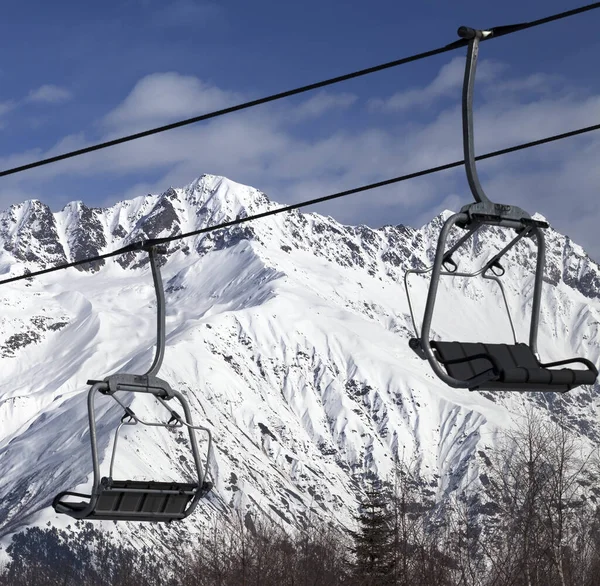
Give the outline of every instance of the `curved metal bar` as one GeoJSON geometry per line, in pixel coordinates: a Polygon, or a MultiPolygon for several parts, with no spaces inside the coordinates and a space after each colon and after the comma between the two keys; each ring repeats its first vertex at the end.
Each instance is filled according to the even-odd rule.
{"type": "MultiPolygon", "coordinates": [[[[433,264],[429,267],[424,269],[410,269],[405,272],[404,277],[404,284],[407,296],[408,304],[414,331],[417,338],[419,337],[418,328],[417,328],[409,290],[408,279],[408,274],[424,274],[430,272],[433,268],[433,264]]],[[[481,226],[481,223],[470,227],[466,233],[451,247],[444,254],[442,264],[443,265],[450,260],[452,256],[481,226]]],[[[448,271],[441,274],[454,274],[457,269],[454,271],[448,271]]]]}
{"type": "Polygon", "coordinates": [[[522,239],[529,235],[533,231],[533,227],[527,227],[522,230],[501,250],[490,259],[488,261],[483,267],[483,274],[489,270],[491,270],[494,264],[498,263],[501,258],[522,239]]]}
{"type": "Polygon", "coordinates": [[[481,228],[482,224],[474,224],[470,226],[466,233],[458,239],[458,241],[445,252],[442,263],[443,265],[451,259],[452,255],[468,241],[474,233],[478,231],[481,228]]]}
{"type": "MultiPolygon", "coordinates": [[[[178,416],[177,422],[173,424],[166,422],[151,422],[143,420],[129,409],[116,397],[114,393],[110,395],[128,414],[136,423],[121,422],[117,430],[117,435],[122,425],[133,425],[139,423],[143,425],[149,426],[169,428],[173,429],[183,427],[188,428],[188,432],[194,430],[204,431],[208,436],[208,444],[206,461],[204,468],[198,467],[199,459],[195,434],[190,434],[190,442],[192,445],[192,453],[196,452],[198,458],[194,458],[199,474],[199,481],[201,486],[208,473],[209,459],[212,447],[212,434],[209,428],[202,426],[193,424],[187,401],[183,395],[177,391],[173,391],[173,396],[177,398],[184,411],[186,418],[185,422],[178,416]]],[[[168,410],[173,416],[173,411],[162,398],[155,396],[156,400],[168,410]]],[[[113,457],[111,460],[110,476],[112,477],[112,466],[116,449],[116,444],[117,436],[115,436],[115,442],[113,450],[113,457]]]]}
{"type": "MultiPolygon", "coordinates": [[[[208,436],[208,443],[206,461],[201,483],[204,481],[208,473],[210,455],[212,450],[212,433],[210,429],[206,427],[198,425],[193,425],[191,422],[191,412],[189,415],[189,421],[183,421],[179,416],[178,420],[182,426],[186,427],[190,430],[197,430],[204,431],[208,436]]],[[[178,391],[180,403],[184,409],[184,414],[188,405],[187,401],[178,391]]],[[[157,400],[167,409],[173,414],[173,412],[169,407],[164,400],[157,396],[157,400]]],[[[186,419],[188,419],[188,415],[186,413],[186,419]]],[[[189,440],[192,441],[191,435],[189,440]]]]}
{"type": "MultiPolygon", "coordinates": [[[[512,248],[522,239],[526,237],[534,231],[534,227],[528,227],[521,231],[500,251],[484,265],[482,273],[483,274],[483,278],[495,281],[499,286],[505,305],[515,345],[518,343],[516,333],[509,306],[504,286],[499,277],[503,275],[494,274],[493,266],[512,248]],[[486,274],[487,270],[491,270],[492,275],[486,274]]],[[[539,256],[540,252],[538,248],[537,268],[539,266],[539,256]]],[[[542,274],[544,260],[542,257],[542,274]]],[[[535,229],[539,231],[539,227],[535,229]]],[[[537,310],[539,312],[539,306],[537,310]]],[[[534,353],[536,352],[534,348],[534,353]]]]}
{"type": "Polygon", "coordinates": [[[438,240],[436,252],[424,315],[420,341],[423,353],[435,374],[444,382],[454,388],[468,388],[477,386],[497,377],[493,372],[488,371],[468,381],[462,381],[448,375],[436,359],[430,344],[430,331],[442,266],[447,238],[452,227],[459,222],[465,222],[468,218],[467,213],[458,213],[448,218],[441,230],[438,240]]]}
{"type": "Polygon", "coordinates": [[[476,168],[474,146],[473,111],[473,99],[475,76],[476,71],[479,47],[479,42],[482,37],[482,31],[473,31],[475,33],[469,41],[467,55],[463,85],[462,100],[463,143],[465,166],[468,182],[473,196],[476,202],[481,203],[491,203],[489,199],[484,192],[479,180],[476,168]]]}
{"type": "MultiPolygon", "coordinates": [[[[171,428],[181,427],[182,423],[172,425],[168,423],[162,422],[152,422],[146,421],[140,418],[120,400],[115,396],[114,392],[111,396],[130,416],[135,422],[143,425],[148,426],[171,428]]],[[[131,392],[136,392],[134,391],[128,391],[131,392]]],[[[159,398],[155,396],[155,398],[159,398]]]]}
{"type": "Polygon", "coordinates": [[[204,495],[203,487],[205,486],[205,480],[208,468],[208,460],[212,446],[212,435],[208,429],[209,443],[207,450],[206,470],[202,468],[196,437],[190,410],[187,401],[179,391],[174,391],[174,396],[180,403],[183,409],[186,421],[189,424],[188,431],[192,452],[199,480],[198,491],[190,503],[186,512],[186,516],[192,513],[199,501],[204,495]]]}
{"type": "MultiPolygon", "coordinates": [[[[109,478],[112,478],[113,474],[113,470],[116,453],[119,434],[120,430],[123,425],[136,425],[138,421],[129,422],[121,421],[115,433],[115,436],[110,464],[109,471],[109,478]]],[[[128,416],[132,416],[128,414],[128,416]]]]}
{"type": "Polygon", "coordinates": [[[72,511],[73,510],[60,501],[65,496],[72,496],[89,499],[91,495],[72,491],[64,491],[55,496],[52,505],[55,510],[60,513],[71,514],[72,511]]]}
{"type": "Polygon", "coordinates": [[[544,368],[549,368],[558,366],[562,366],[568,364],[577,363],[585,365],[591,372],[598,376],[598,370],[594,364],[589,360],[585,358],[573,358],[571,359],[566,359],[549,363],[539,363],[544,368]]]}
{"type": "Polygon", "coordinates": [[[404,277],[404,283],[410,314],[411,319],[416,338],[419,338],[419,332],[417,327],[412,304],[409,285],[408,278],[409,274],[423,274],[427,272],[431,271],[432,267],[425,269],[410,269],[405,272],[404,277]]]}
{"type": "Polygon", "coordinates": [[[156,253],[153,247],[149,247],[148,251],[157,303],[157,345],[154,360],[150,368],[145,374],[145,376],[156,376],[158,373],[162,364],[165,348],[165,323],[166,319],[165,306],[165,295],[159,266],[156,261],[156,253]]]}
{"type": "MultiPolygon", "coordinates": [[[[404,278],[404,282],[410,314],[416,338],[420,337],[415,318],[412,303],[408,278],[409,274],[425,274],[431,272],[433,269],[433,265],[424,269],[410,269],[405,272],[404,278]]],[[[464,277],[466,278],[479,276],[483,271],[483,267],[477,271],[472,273],[468,273],[456,271],[440,271],[440,276],[460,277],[464,277]]]]}
{"type": "Polygon", "coordinates": [[[510,309],[505,291],[503,284],[501,280],[498,276],[494,275],[485,275],[484,273],[483,278],[494,281],[498,284],[505,304],[507,314],[513,337],[514,343],[517,344],[518,342],[514,325],[511,314],[510,309]]]}
{"type": "Polygon", "coordinates": [[[88,414],[90,430],[90,439],[92,455],[93,471],[93,485],[90,497],[90,501],[85,509],[80,512],[82,517],[87,516],[95,507],[99,495],[101,478],[98,454],[95,414],[95,395],[100,389],[106,387],[106,383],[95,383],[90,389],[88,396],[88,414]]]}
{"type": "Polygon", "coordinates": [[[91,387],[88,393],[88,414],[93,471],[93,483],[90,495],[85,495],[81,493],[76,493],[68,491],[61,493],[55,498],[54,504],[56,511],[68,514],[74,518],[79,519],[87,517],[94,509],[100,492],[100,484],[101,480],[98,454],[95,415],[95,395],[101,389],[107,386],[105,382],[96,382],[91,387]],[[79,496],[91,499],[84,508],[77,510],[72,509],[65,504],[60,503],[60,499],[64,496],[79,496]]]}

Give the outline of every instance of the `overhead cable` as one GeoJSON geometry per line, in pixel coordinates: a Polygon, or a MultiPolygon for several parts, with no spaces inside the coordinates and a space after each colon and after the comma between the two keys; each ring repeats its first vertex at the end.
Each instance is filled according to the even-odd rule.
{"type": "MultiPolygon", "coordinates": [[[[286,206],[225,222],[174,236],[135,242],[111,252],[80,260],[1,280],[0,285],[31,278],[69,268],[93,263],[98,261],[138,250],[144,250],[150,247],[162,245],[189,237],[205,234],[245,223],[291,211],[304,207],[364,192],[458,167],[464,164],[464,160],[460,160],[381,181],[320,197],[299,202],[286,206]]],[[[600,124],[597,124],[498,150],[475,157],[477,161],[488,159],[576,136],[600,129],[600,124]]]]}
{"type": "MultiPolygon", "coordinates": [[[[129,142],[153,135],[247,109],[339,83],[451,51],[467,45],[469,41],[462,39],[441,47],[396,60],[285,91],[261,98],[150,129],[61,154],[19,166],[0,171],[0,178],[86,154],[129,142]]],[[[495,38],[535,27],[600,8],[600,1],[529,22],[497,27],[488,30],[489,34],[487,38],[495,38]]]]}

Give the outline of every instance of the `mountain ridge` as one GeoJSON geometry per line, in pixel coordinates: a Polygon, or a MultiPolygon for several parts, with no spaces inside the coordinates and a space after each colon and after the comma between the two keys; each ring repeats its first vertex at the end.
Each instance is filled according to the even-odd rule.
{"type": "MultiPolygon", "coordinates": [[[[429,491],[438,499],[477,484],[488,438],[526,403],[551,415],[552,403],[542,396],[520,397],[504,393],[471,393],[445,388],[407,347],[412,328],[402,283],[406,268],[422,268],[431,261],[445,211],[422,228],[343,226],[331,218],[295,211],[172,243],[162,262],[167,300],[167,346],[162,377],[187,394],[196,417],[212,426],[216,448],[211,460],[215,488],[212,495],[178,531],[197,532],[207,514],[224,514],[232,507],[244,513],[263,511],[288,526],[304,526],[314,514],[351,527],[361,485],[370,477],[390,475],[396,457],[404,453],[413,457],[429,491]]],[[[85,380],[124,370],[140,370],[150,363],[154,339],[154,297],[145,254],[129,253],[116,259],[6,286],[0,343],[0,478],[0,537],[34,523],[68,524],[47,507],[52,496],[60,490],[85,487],[90,471],[85,404],[85,380]]],[[[53,214],[42,203],[27,202],[0,213],[1,265],[4,277],[110,251],[136,240],[175,235],[279,206],[260,191],[220,177],[204,175],[186,187],[140,197],[105,208],[89,208],[75,201],[53,214]]],[[[552,359],[578,354],[599,361],[600,268],[575,244],[551,228],[547,230],[548,257],[540,345],[542,355],[552,359]]],[[[497,291],[467,282],[456,290],[444,283],[433,331],[439,335],[503,337],[508,333],[506,319],[491,315],[501,307],[497,291]]],[[[126,454],[117,472],[176,477],[189,473],[182,446],[145,442],[134,433],[124,443],[126,454]]],[[[522,296],[531,289],[533,245],[525,242],[520,252],[508,255],[506,290],[515,312],[517,331],[523,338],[529,304],[522,296]]],[[[599,440],[593,394],[583,388],[560,398],[568,420],[586,442],[599,440]]],[[[475,265],[508,240],[499,229],[487,229],[490,247],[478,236],[459,256],[466,267],[475,265]]],[[[102,457],[110,447],[110,431],[122,414],[109,406],[100,412],[102,457]]],[[[427,281],[419,276],[411,280],[418,316],[422,310],[427,281]]],[[[125,527],[123,539],[154,539],[146,527],[125,527]]]]}

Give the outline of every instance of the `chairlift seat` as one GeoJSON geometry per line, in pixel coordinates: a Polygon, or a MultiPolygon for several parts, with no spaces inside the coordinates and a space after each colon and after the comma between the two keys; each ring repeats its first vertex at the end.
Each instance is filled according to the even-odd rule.
{"type": "Polygon", "coordinates": [[[491,377],[489,381],[475,385],[470,389],[542,391],[565,392],[582,385],[593,385],[598,375],[598,370],[592,362],[584,358],[575,358],[547,364],[541,363],[526,343],[506,344],[492,344],[431,341],[437,359],[445,368],[449,376],[465,382],[488,371],[491,377]],[[585,370],[575,370],[568,368],[552,368],[573,363],[580,363],[588,368],[585,370]]]}
{"type": "Polygon", "coordinates": [[[86,519],[107,520],[167,522],[182,519],[188,515],[187,508],[200,489],[204,494],[211,488],[210,483],[206,483],[200,488],[194,483],[118,480],[113,480],[105,477],[101,480],[97,497],[90,512],[89,508],[93,498],[89,495],[65,491],[56,496],[53,503],[55,510],[86,519]],[[62,499],[70,496],[79,496],[88,500],[82,501],[67,501],[62,499]]]}
{"type": "Polygon", "coordinates": [[[91,495],[64,490],[54,498],[52,505],[56,512],[68,515],[76,519],[97,520],[165,522],[183,519],[194,511],[200,499],[206,496],[212,487],[212,483],[206,481],[212,444],[212,437],[210,429],[193,423],[189,404],[183,394],[171,388],[169,384],[158,377],[165,350],[165,299],[160,268],[156,261],[155,241],[147,241],[133,245],[132,250],[147,250],[149,257],[157,303],[157,342],[154,360],[148,371],[143,374],[119,373],[108,376],[103,380],[89,380],[90,388],[87,401],[93,476],[91,495]],[[197,481],[192,483],[137,480],[114,481],[112,477],[119,433],[123,425],[138,425],[170,429],[183,428],[187,429],[197,481]],[[101,477],[95,408],[95,400],[98,393],[114,400],[124,411],[115,433],[108,476],[101,477]],[[148,421],[138,417],[132,409],[117,396],[123,393],[140,393],[151,395],[169,414],[169,419],[148,421]],[[195,434],[196,430],[203,431],[208,437],[206,463],[202,464],[195,434]],[[182,416],[171,407],[171,401],[178,403],[183,412],[182,416]]]}
{"type": "Polygon", "coordinates": [[[419,357],[428,361],[438,378],[453,388],[528,391],[566,392],[578,386],[594,384],[598,374],[597,366],[583,357],[542,364],[537,357],[537,341],[541,312],[542,290],[546,260],[544,229],[548,228],[548,223],[534,219],[524,210],[517,206],[492,202],[484,192],[477,173],[474,140],[473,107],[474,80],[480,41],[494,34],[494,30],[484,31],[461,26],[457,34],[468,43],[462,94],[463,147],[465,168],[470,190],[475,202],[463,206],[460,212],[449,217],[442,226],[438,239],[433,266],[423,269],[408,269],[404,280],[416,337],[409,340],[409,344],[419,357]],[[431,341],[431,327],[440,278],[446,276],[465,278],[479,277],[496,282],[499,287],[507,310],[514,341],[512,345],[431,341]],[[507,260],[506,254],[526,237],[534,239],[537,248],[528,343],[518,343],[504,288],[501,279],[505,272],[500,260],[507,260]],[[495,226],[516,231],[515,235],[479,269],[474,271],[460,271],[452,256],[485,226],[495,226]],[[420,334],[416,325],[409,293],[407,276],[412,273],[423,274],[432,271],[420,334]],[[450,231],[455,226],[465,229],[466,233],[447,249],[450,231]],[[582,364],[587,369],[556,368],[574,363],[582,364]]]}

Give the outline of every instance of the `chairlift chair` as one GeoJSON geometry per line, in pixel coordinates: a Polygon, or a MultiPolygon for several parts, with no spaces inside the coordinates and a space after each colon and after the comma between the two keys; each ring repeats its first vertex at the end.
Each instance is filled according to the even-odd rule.
{"type": "Polygon", "coordinates": [[[533,218],[518,206],[493,203],[485,194],[479,180],[475,164],[472,108],[475,73],[480,40],[491,37],[494,31],[483,31],[461,26],[458,31],[459,36],[469,41],[462,94],[463,143],[467,179],[475,202],[463,206],[460,212],[447,219],[440,232],[433,266],[423,269],[411,269],[406,272],[404,280],[416,336],[410,339],[409,344],[419,357],[428,361],[435,374],[450,387],[487,390],[540,391],[565,392],[582,385],[593,385],[598,375],[597,367],[587,358],[576,358],[543,364],[538,357],[537,340],[545,259],[545,243],[543,230],[548,227],[547,223],[533,218]],[[439,341],[429,339],[439,281],[442,276],[471,278],[480,276],[498,284],[507,310],[514,341],[510,344],[466,343],[455,341],[439,341]],[[518,342],[501,279],[505,272],[500,260],[525,237],[534,239],[537,244],[537,256],[528,344],[518,342]],[[516,230],[516,236],[480,269],[473,272],[460,272],[453,256],[468,240],[484,226],[495,226],[516,230]],[[416,326],[408,283],[408,275],[430,273],[431,277],[420,335],[416,326]],[[454,225],[467,231],[453,246],[446,250],[448,236],[454,225]],[[563,367],[575,363],[583,365],[585,370],[563,367]]]}
{"type": "Polygon", "coordinates": [[[185,518],[193,512],[199,501],[212,489],[212,484],[206,480],[212,443],[211,432],[205,427],[194,425],[187,399],[179,392],[172,389],[167,382],[157,377],[163,359],[165,346],[165,296],[159,267],[156,262],[156,250],[151,241],[133,244],[131,250],[146,250],[149,256],[157,302],[157,346],[153,364],[144,375],[114,374],[101,381],[93,380],[87,381],[91,386],[88,395],[88,411],[93,470],[93,483],[90,495],[67,491],[62,492],[53,499],[53,507],[56,512],[66,514],[76,519],[97,520],[168,522],[185,518]],[[167,482],[128,480],[114,480],[112,476],[119,435],[122,427],[139,424],[170,429],[187,428],[196,474],[195,482],[167,482]],[[108,477],[101,477],[98,453],[95,412],[95,403],[98,393],[110,397],[123,408],[124,414],[116,430],[108,477]],[[137,416],[132,409],[124,404],[117,393],[149,393],[168,411],[169,421],[146,421],[137,416]],[[207,457],[205,463],[201,459],[195,434],[196,430],[204,431],[208,437],[207,457]],[[177,401],[183,411],[183,417],[170,405],[173,400],[177,401]]]}

